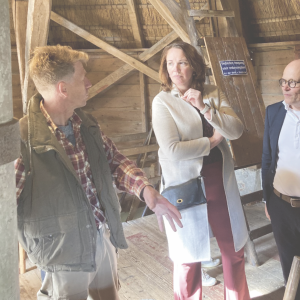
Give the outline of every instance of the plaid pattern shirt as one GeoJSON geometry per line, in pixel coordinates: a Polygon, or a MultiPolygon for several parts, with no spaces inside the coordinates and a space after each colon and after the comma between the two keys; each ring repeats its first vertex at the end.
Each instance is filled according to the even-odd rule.
{"type": "MultiPolygon", "coordinates": [[[[45,117],[50,130],[55,136],[66,152],[80,180],[81,184],[92,207],[97,227],[105,220],[104,214],[100,207],[100,206],[97,196],[97,192],[94,184],[87,152],[80,133],[81,119],[75,112],[70,119],[72,123],[76,143],[75,148],[72,144],[66,137],[59,127],[54,124],[43,105],[43,101],[40,101],[40,107],[41,111],[45,117]]],[[[143,171],[136,166],[134,162],[129,160],[119,152],[113,142],[100,131],[103,139],[103,145],[113,178],[117,188],[140,197],[141,192],[146,185],[150,185],[143,171]]],[[[15,161],[16,187],[17,201],[25,185],[25,168],[21,157],[15,161]]]]}

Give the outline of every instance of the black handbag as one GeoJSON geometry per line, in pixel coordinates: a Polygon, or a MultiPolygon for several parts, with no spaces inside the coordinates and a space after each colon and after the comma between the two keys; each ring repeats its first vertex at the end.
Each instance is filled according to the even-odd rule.
{"type": "MultiPolygon", "coordinates": [[[[207,203],[206,199],[203,192],[201,184],[201,176],[190,180],[182,184],[174,186],[169,186],[168,188],[164,189],[161,195],[163,195],[169,202],[175,206],[180,210],[194,206],[207,203]]],[[[164,184],[164,179],[162,176],[163,186],[164,184]]]]}

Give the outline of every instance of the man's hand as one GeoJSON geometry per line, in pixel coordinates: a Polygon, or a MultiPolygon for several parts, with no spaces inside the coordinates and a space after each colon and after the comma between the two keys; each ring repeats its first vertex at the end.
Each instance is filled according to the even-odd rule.
{"type": "Polygon", "coordinates": [[[267,218],[271,221],[267,208],[267,206],[265,203],[265,213],[267,218]]]}
{"type": "Polygon", "coordinates": [[[173,205],[165,198],[157,192],[154,188],[150,186],[146,186],[144,189],[143,196],[148,207],[156,214],[160,230],[163,231],[164,228],[163,223],[163,215],[165,216],[174,232],[176,229],[174,222],[175,221],[176,222],[178,226],[182,228],[183,226],[180,220],[181,219],[181,215],[177,208],[173,205]]]}

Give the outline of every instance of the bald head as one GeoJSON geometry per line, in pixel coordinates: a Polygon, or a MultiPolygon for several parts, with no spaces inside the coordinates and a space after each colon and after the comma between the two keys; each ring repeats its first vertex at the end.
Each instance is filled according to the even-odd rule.
{"type": "Polygon", "coordinates": [[[283,78],[287,80],[292,79],[296,81],[299,81],[300,79],[300,58],[289,63],[284,70],[283,74],[283,78]],[[285,74],[291,76],[293,75],[293,77],[286,77],[285,74]]]}
{"type": "Polygon", "coordinates": [[[288,64],[284,70],[282,79],[283,78],[285,80],[285,84],[281,87],[282,89],[285,102],[293,109],[298,110],[300,110],[300,59],[297,59],[288,64]],[[291,84],[291,81],[297,82],[295,87],[290,87],[288,83],[289,81],[291,84]]]}

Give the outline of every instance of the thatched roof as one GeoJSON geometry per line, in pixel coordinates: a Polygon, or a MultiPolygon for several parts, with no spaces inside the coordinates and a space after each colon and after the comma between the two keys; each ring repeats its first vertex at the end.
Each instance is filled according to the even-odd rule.
{"type": "Polygon", "coordinates": [[[293,41],[300,40],[300,0],[294,0],[286,1],[278,0],[246,0],[240,1],[242,21],[243,21],[243,27],[246,33],[249,42],[254,43],[281,42],[286,41],[293,41]]]}
{"type": "MultiPolygon", "coordinates": [[[[136,47],[131,24],[126,0],[53,0],[52,5],[52,10],[61,16],[103,40],[120,49],[128,49],[136,47]]],[[[243,24],[243,29],[248,43],[254,43],[288,41],[300,39],[300,2],[296,0],[285,1],[279,0],[240,0],[241,19],[243,24]]],[[[162,38],[172,31],[172,29],[151,4],[148,0],[136,0],[137,11],[142,29],[142,34],[144,41],[144,47],[150,47],[162,38]]],[[[92,49],[97,48],[96,46],[73,33],[51,20],[50,25],[48,44],[57,44],[68,45],[76,49],[92,49]]],[[[196,23],[200,36],[212,36],[212,31],[209,18],[207,17],[196,23]]],[[[205,0],[190,0],[191,9],[199,9],[208,2],[205,0]]],[[[13,27],[13,20],[11,16],[11,34],[12,46],[15,47],[15,33],[13,27]]]]}

